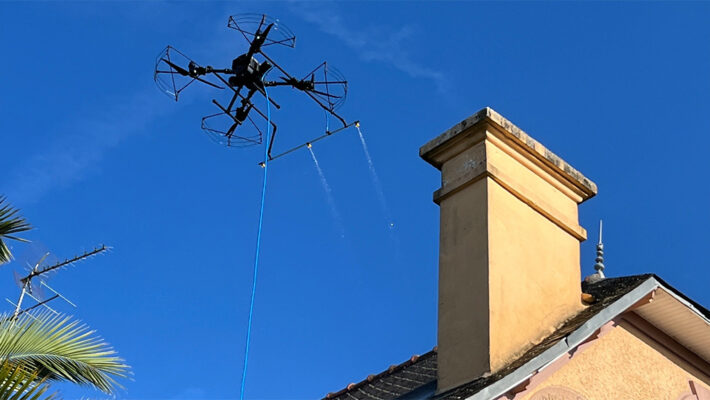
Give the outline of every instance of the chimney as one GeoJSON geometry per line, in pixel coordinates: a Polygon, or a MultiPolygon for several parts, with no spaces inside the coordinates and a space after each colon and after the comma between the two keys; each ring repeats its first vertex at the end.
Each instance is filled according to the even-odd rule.
{"type": "Polygon", "coordinates": [[[578,204],[597,194],[596,185],[492,109],[485,108],[461,122],[420,148],[421,157],[441,171],[441,187],[434,192],[434,200],[440,207],[439,306],[438,319],[438,392],[442,392],[499,370],[554,331],[561,324],[584,308],[581,298],[580,244],[586,237],[586,231],[578,224],[578,204]]]}

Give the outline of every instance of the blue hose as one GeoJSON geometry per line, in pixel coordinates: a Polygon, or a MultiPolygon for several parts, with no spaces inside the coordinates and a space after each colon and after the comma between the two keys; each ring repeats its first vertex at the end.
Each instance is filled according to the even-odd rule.
{"type": "Polygon", "coordinates": [[[267,107],[267,118],[266,137],[264,141],[264,162],[263,167],[264,171],[259,219],[256,246],[253,273],[253,281],[250,304],[247,331],[243,371],[241,383],[240,396],[240,400],[244,400],[245,387],[248,363],[252,323],[258,272],[260,249],[260,243],[261,239],[264,210],[266,188],[267,182],[269,156],[268,158],[269,135],[271,125],[270,120],[270,105],[268,93],[264,87],[267,107]]]}

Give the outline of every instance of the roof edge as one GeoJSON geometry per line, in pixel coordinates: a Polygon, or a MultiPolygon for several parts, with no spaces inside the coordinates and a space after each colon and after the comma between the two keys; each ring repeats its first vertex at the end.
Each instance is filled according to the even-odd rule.
{"type": "Polygon", "coordinates": [[[659,277],[654,274],[653,277],[658,281],[660,285],[669,290],[669,292],[674,298],[687,307],[702,318],[710,325],[710,310],[709,310],[686,295],[659,277]]]}
{"type": "Polygon", "coordinates": [[[545,368],[568,352],[577,347],[604,325],[622,313],[635,304],[650,292],[659,287],[667,288],[675,293],[675,289],[669,288],[661,283],[653,274],[645,281],[607,307],[603,309],[574,331],[554,345],[516,370],[469,397],[465,400],[488,400],[498,398],[531,377],[536,372],[545,368]]]}

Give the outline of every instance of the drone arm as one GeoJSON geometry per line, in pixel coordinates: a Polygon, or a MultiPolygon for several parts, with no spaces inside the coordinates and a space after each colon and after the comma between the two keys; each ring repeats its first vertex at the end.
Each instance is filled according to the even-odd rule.
{"type": "Polygon", "coordinates": [[[238,124],[240,124],[240,122],[225,108],[214,99],[211,101],[225,114],[231,118],[238,124]]]}
{"type": "MultiPolygon", "coordinates": [[[[270,121],[269,117],[256,107],[251,104],[250,110],[253,110],[266,120],[269,120],[273,129],[272,133],[271,144],[273,144],[273,134],[275,134],[277,128],[276,124],[272,121],[270,121]]],[[[228,111],[215,100],[211,101],[220,108],[223,112],[231,117],[236,122],[238,122],[235,117],[231,115],[228,111]]],[[[235,96],[238,95],[243,98],[245,98],[235,90],[235,96]]]]}
{"type": "Polygon", "coordinates": [[[237,91],[237,93],[235,93],[230,101],[229,106],[228,104],[227,110],[231,110],[237,98],[238,98],[238,92],[240,91],[237,91]]]}
{"type": "Polygon", "coordinates": [[[348,125],[346,121],[341,117],[329,108],[322,104],[320,100],[311,93],[307,91],[304,91],[307,95],[313,99],[317,104],[327,112],[329,113],[338,119],[343,125],[343,126],[347,126],[348,125]]]}
{"type": "Polygon", "coordinates": [[[281,67],[273,60],[267,55],[262,51],[258,52],[269,62],[275,67],[289,79],[296,79],[292,76],[281,67]]]}
{"type": "MultiPolygon", "coordinates": [[[[324,105],[312,94],[307,91],[304,91],[307,95],[313,99],[319,106],[341,121],[344,126],[347,126],[347,122],[341,117],[335,113],[330,109],[324,105]]],[[[281,67],[278,64],[262,51],[259,51],[261,55],[274,66],[285,75],[287,80],[292,79],[296,79],[292,76],[281,67]]]]}
{"type": "Polygon", "coordinates": [[[289,82],[269,81],[264,81],[264,86],[268,87],[281,86],[292,86],[294,85],[289,82]]]}
{"type": "Polygon", "coordinates": [[[210,73],[218,73],[233,74],[234,72],[230,69],[215,69],[211,67],[207,66],[209,67],[206,67],[205,74],[210,73]]]}

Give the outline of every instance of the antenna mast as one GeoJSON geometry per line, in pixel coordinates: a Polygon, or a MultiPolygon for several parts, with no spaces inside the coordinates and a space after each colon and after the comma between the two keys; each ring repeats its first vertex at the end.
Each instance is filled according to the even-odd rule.
{"type": "Polygon", "coordinates": [[[21,291],[19,298],[16,304],[6,298],[9,303],[15,306],[15,310],[11,319],[15,320],[21,315],[41,306],[45,307],[55,314],[58,313],[46,304],[58,298],[61,298],[71,305],[75,307],[77,306],[44,282],[40,280],[40,285],[45,287],[54,293],[54,295],[44,300],[33,295],[33,279],[42,277],[50,273],[69,266],[81,261],[109,250],[104,244],[92,250],[46,267],[39,267],[49,255],[48,252],[39,260],[26,276],[22,277],[18,281],[21,291]],[[22,310],[22,305],[26,295],[36,301],[37,303],[22,310]]]}

